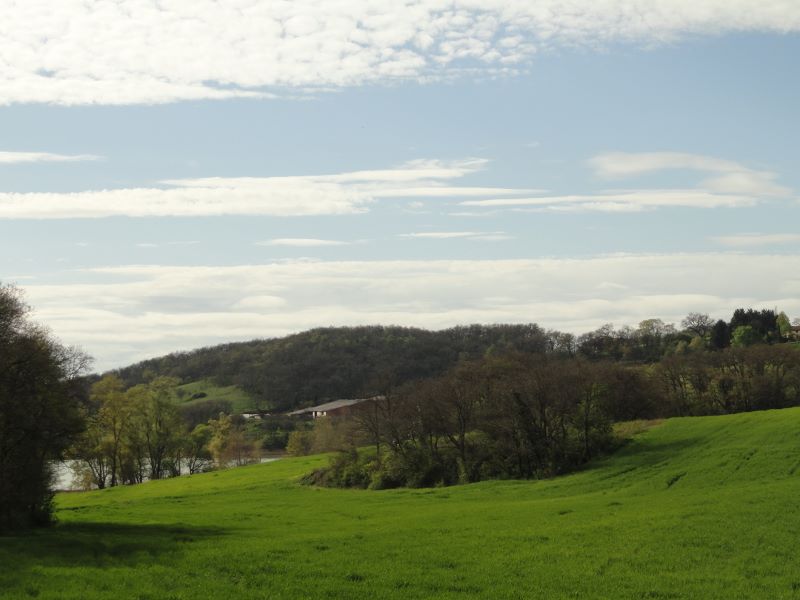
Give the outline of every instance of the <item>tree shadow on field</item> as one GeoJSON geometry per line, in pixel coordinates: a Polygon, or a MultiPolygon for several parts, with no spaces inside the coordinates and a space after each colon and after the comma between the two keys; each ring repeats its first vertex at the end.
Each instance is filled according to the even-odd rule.
{"type": "Polygon", "coordinates": [[[32,569],[44,567],[84,567],[93,568],[116,567],[131,567],[163,560],[165,555],[173,556],[186,550],[193,542],[224,535],[225,531],[221,528],[197,527],[182,525],[140,525],[91,522],[59,524],[50,528],[35,530],[14,535],[0,536],[0,598],[3,588],[32,569]]]}
{"type": "Polygon", "coordinates": [[[610,471],[607,475],[599,477],[601,479],[612,478],[636,469],[646,469],[674,461],[678,457],[691,453],[702,451],[706,444],[706,440],[699,436],[680,439],[665,440],[656,442],[652,441],[644,443],[636,439],[628,440],[614,451],[588,463],[584,470],[595,470],[606,469],[610,471]]]}
{"type": "Polygon", "coordinates": [[[679,439],[675,439],[643,442],[635,439],[622,446],[617,452],[617,457],[636,459],[644,465],[656,463],[696,449],[701,449],[706,446],[706,441],[700,436],[694,436],[679,439]]]}

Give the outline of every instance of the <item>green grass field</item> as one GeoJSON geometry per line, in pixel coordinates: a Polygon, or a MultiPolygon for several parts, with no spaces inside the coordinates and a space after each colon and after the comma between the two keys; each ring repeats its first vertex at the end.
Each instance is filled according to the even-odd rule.
{"type": "Polygon", "coordinates": [[[232,412],[238,414],[255,410],[257,403],[252,396],[237,386],[218,386],[208,380],[200,380],[178,386],[178,390],[182,391],[184,395],[180,402],[182,405],[212,400],[219,400],[231,402],[232,408],[232,412]],[[206,393],[205,397],[194,400],[191,399],[191,396],[198,393],[206,393]]]}
{"type": "Polygon", "coordinates": [[[611,457],[598,461],[581,473],[542,482],[505,481],[439,489],[375,491],[319,489],[297,485],[296,478],[325,462],[325,457],[297,459],[98,492],[63,494],[57,498],[60,526],[19,537],[0,538],[0,596],[4,598],[114,599],[226,598],[693,598],[800,598],[800,408],[720,417],[675,419],[644,432],[611,457]]]}

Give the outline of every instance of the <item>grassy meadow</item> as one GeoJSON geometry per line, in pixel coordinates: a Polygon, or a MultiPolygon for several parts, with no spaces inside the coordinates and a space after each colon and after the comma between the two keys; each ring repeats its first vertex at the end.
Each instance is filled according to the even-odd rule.
{"type": "Polygon", "coordinates": [[[217,401],[227,401],[231,403],[231,409],[233,413],[238,414],[255,410],[257,403],[253,397],[245,391],[238,387],[233,385],[229,386],[219,386],[208,380],[199,380],[177,386],[177,390],[182,394],[178,401],[183,405],[193,404],[198,402],[217,401]],[[204,396],[196,399],[192,399],[192,395],[200,393],[206,394],[204,396]]]}
{"type": "Polygon", "coordinates": [[[665,598],[800,598],[800,408],[717,417],[672,419],[638,434],[614,455],[595,462],[579,473],[546,481],[499,481],[439,489],[372,491],[311,488],[297,484],[297,478],[328,460],[324,456],[296,459],[95,492],[58,495],[58,527],[0,540],[0,598],[116,599],[241,598],[665,598]]]}

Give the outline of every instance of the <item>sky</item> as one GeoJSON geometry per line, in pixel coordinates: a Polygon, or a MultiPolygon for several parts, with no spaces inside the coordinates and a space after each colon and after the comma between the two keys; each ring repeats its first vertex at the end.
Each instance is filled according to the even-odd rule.
{"type": "Polygon", "coordinates": [[[392,324],[438,329],[468,323],[529,323],[580,334],[608,323],[633,326],[647,317],[677,323],[690,311],[727,319],[735,307],[775,308],[800,318],[800,115],[800,4],[794,0],[426,0],[417,2],[334,0],[0,0],[0,283],[21,287],[36,319],[66,344],[79,346],[92,355],[98,372],[157,355],[230,341],[275,337],[325,325],[392,324]]]}

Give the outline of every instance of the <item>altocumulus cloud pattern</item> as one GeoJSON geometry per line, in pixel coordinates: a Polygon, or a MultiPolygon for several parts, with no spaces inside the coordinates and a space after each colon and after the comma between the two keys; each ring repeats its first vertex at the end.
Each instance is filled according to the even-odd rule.
{"type": "Polygon", "coordinates": [[[163,103],[183,100],[306,94],[348,86],[409,80],[421,82],[465,76],[488,77],[524,71],[536,53],[563,46],[600,46],[612,43],[658,44],[689,35],[747,31],[791,32],[800,30],[800,4],[794,0],[633,0],[623,1],[571,0],[424,0],[419,2],[331,0],[127,0],[27,0],[0,5],[0,103],[116,104],[163,103]]]}

